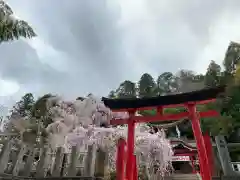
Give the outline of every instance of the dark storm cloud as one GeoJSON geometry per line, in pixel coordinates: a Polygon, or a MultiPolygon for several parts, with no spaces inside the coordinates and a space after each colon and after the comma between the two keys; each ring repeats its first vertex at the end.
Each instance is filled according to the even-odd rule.
{"type": "MultiPolygon", "coordinates": [[[[188,27],[193,34],[197,36],[198,40],[205,39],[208,37],[210,28],[215,25],[215,23],[220,17],[224,13],[230,13],[234,15],[234,11],[235,12],[239,11],[240,1],[236,0],[226,1],[228,0],[214,0],[210,1],[204,0],[190,0],[174,1],[176,0],[160,1],[155,0],[151,1],[146,1],[148,9],[159,22],[165,21],[164,26],[162,23],[158,23],[159,26],[164,27],[170,25],[178,26],[179,27],[184,26],[188,27]]],[[[177,28],[173,31],[177,32],[177,28]]],[[[187,38],[187,36],[184,37],[187,38]]]]}
{"type": "Polygon", "coordinates": [[[120,18],[120,13],[119,9],[113,9],[107,4],[106,0],[85,1],[72,1],[74,2],[53,0],[51,1],[43,0],[43,2],[35,3],[32,10],[34,17],[41,17],[38,22],[39,26],[43,33],[43,35],[56,50],[63,51],[69,55],[69,63],[82,68],[89,69],[94,74],[101,77],[102,82],[107,84],[115,81],[119,81],[122,77],[122,69],[126,69],[126,59],[122,50],[122,38],[120,30],[118,27],[118,22],[120,18]],[[52,27],[54,28],[47,28],[52,27]]]}
{"type": "MultiPolygon", "coordinates": [[[[116,87],[122,79],[128,78],[125,72],[126,76],[122,76],[122,71],[127,68],[126,64],[126,59],[121,47],[121,35],[117,26],[120,16],[119,9],[113,9],[107,4],[105,0],[93,1],[76,1],[70,4],[69,1],[48,1],[44,0],[40,3],[26,0],[21,2],[11,1],[9,3],[18,15],[22,18],[27,20],[33,26],[40,38],[47,42],[57,51],[60,51],[66,54],[64,61],[69,66],[68,71],[60,72],[47,64],[41,63],[35,51],[39,48],[35,46],[36,50],[32,48],[26,43],[20,42],[2,47],[2,51],[6,52],[6,58],[10,58],[12,62],[17,59],[21,58],[22,62],[19,61],[13,65],[9,61],[5,63],[2,78],[7,79],[15,80],[30,91],[32,86],[43,88],[37,92],[54,92],[62,94],[68,94],[72,96],[80,95],[92,92],[96,94],[107,94],[109,90],[116,87]],[[12,49],[20,49],[14,54],[8,54],[12,49]]],[[[59,60],[53,57],[54,58],[48,60],[54,63],[59,60]]]]}
{"type": "Polygon", "coordinates": [[[5,43],[1,44],[0,52],[1,54],[2,62],[1,60],[0,73],[2,78],[5,79],[16,80],[17,78],[18,83],[23,84],[27,84],[42,83],[51,84],[52,82],[51,83],[52,78],[56,80],[53,81],[58,81],[61,79],[58,79],[59,75],[61,76],[61,73],[50,67],[49,65],[43,64],[39,60],[38,56],[35,50],[27,43],[21,40],[20,41],[16,41],[11,43],[5,43]],[[47,77],[53,77],[46,81],[47,77]]]}
{"type": "MultiPolygon", "coordinates": [[[[148,58],[152,59],[152,68],[159,72],[167,70],[174,72],[181,68],[197,70],[196,66],[201,66],[199,62],[196,61],[198,56],[202,54],[205,47],[208,45],[212,29],[225,13],[234,15],[240,8],[240,1],[236,0],[231,1],[221,0],[220,1],[214,0],[210,1],[204,0],[193,0],[173,1],[175,0],[161,1],[154,0],[152,1],[146,1],[148,12],[151,18],[148,19],[147,26],[153,26],[156,32],[155,39],[156,43],[150,45],[151,51],[146,53],[148,58]]],[[[141,33],[144,35],[139,39],[144,39],[143,43],[146,43],[146,38],[143,37],[150,35],[146,33],[141,33]]],[[[206,69],[206,64],[202,64],[206,69]]]]}
{"type": "Polygon", "coordinates": [[[49,87],[52,91],[52,87],[61,85],[61,81],[62,82],[66,80],[67,74],[58,71],[47,64],[44,64],[40,61],[36,52],[29,44],[25,42],[20,40],[15,42],[1,44],[0,50],[2,61],[1,60],[0,72],[1,78],[7,80],[16,81],[20,86],[20,88],[26,88],[35,92],[41,92],[41,90],[36,88],[41,87],[44,85],[44,87],[49,87]]]}
{"type": "MultiPolygon", "coordinates": [[[[20,41],[12,44],[1,46],[0,50],[3,54],[4,63],[0,70],[4,77],[13,79],[29,89],[31,89],[32,84],[39,84],[41,88],[40,92],[54,92],[71,95],[85,95],[88,91],[102,95],[106,95],[110,89],[116,88],[119,83],[126,79],[137,80],[142,72],[147,72],[157,75],[165,71],[176,71],[181,68],[190,69],[200,65],[196,60],[208,43],[211,29],[224,13],[232,13],[239,10],[240,1],[213,0],[211,1],[203,0],[199,1],[187,0],[183,0],[178,2],[174,0],[136,0],[129,1],[123,0],[44,0],[39,1],[27,0],[18,1],[8,0],[13,9],[20,17],[25,19],[32,24],[41,39],[45,41],[57,51],[65,54],[64,58],[63,56],[42,57],[38,57],[36,52],[40,49],[36,46],[34,50],[29,44],[20,41]],[[61,60],[69,67],[64,72],[45,63],[41,63],[41,58],[45,58],[45,62],[55,63],[61,60]]],[[[48,47],[41,46],[42,50],[43,49],[48,47]]],[[[44,50],[40,53],[45,54],[44,50]]],[[[202,65],[205,69],[206,64],[202,65]]]]}

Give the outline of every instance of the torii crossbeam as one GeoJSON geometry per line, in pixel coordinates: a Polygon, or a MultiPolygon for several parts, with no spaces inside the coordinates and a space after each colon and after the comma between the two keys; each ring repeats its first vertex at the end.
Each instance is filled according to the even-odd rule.
{"type": "Polygon", "coordinates": [[[200,118],[217,116],[220,114],[214,110],[203,112],[198,112],[196,109],[196,105],[209,103],[214,102],[216,98],[220,93],[224,92],[225,87],[216,87],[218,88],[204,89],[187,93],[176,94],[176,95],[161,96],[149,98],[121,99],[114,99],[102,98],[104,104],[108,107],[113,111],[125,111],[129,113],[129,119],[125,119],[111,120],[111,124],[114,125],[128,124],[127,152],[126,177],[123,176],[124,171],[123,167],[121,171],[116,173],[123,173],[117,177],[121,177],[117,180],[124,180],[120,178],[125,178],[128,180],[136,180],[134,175],[135,169],[134,165],[135,161],[134,150],[134,139],[135,123],[142,123],[162,121],[178,120],[183,118],[187,118],[191,120],[193,132],[195,137],[198,153],[200,165],[200,169],[201,175],[203,180],[212,180],[212,171],[211,173],[212,165],[209,163],[212,162],[209,158],[206,152],[206,147],[200,126],[200,118]],[[163,114],[164,108],[181,107],[179,106],[186,108],[186,112],[184,112],[177,114],[163,114]],[[150,109],[156,109],[158,113],[154,116],[135,116],[135,112],[141,110],[148,110],[150,109]]]}

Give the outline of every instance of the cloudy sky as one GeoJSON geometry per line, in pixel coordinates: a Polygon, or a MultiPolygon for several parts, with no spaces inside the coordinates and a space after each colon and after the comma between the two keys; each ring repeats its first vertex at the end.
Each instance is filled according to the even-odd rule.
{"type": "Polygon", "coordinates": [[[26,92],[32,92],[38,96],[49,92],[56,93],[71,98],[78,96],[83,96],[91,92],[100,96],[106,96],[111,89],[115,89],[121,81],[126,79],[137,81],[143,72],[151,73],[155,77],[165,71],[176,71],[182,68],[204,73],[211,58],[221,64],[226,48],[231,40],[240,42],[240,0],[234,0],[145,0],[23,0],[19,1],[13,0],[7,0],[17,16],[29,22],[39,36],[35,39],[27,41],[21,40],[10,43],[0,44],[1,61],[0,70],[0,104],[11,104],[26,92]]]}

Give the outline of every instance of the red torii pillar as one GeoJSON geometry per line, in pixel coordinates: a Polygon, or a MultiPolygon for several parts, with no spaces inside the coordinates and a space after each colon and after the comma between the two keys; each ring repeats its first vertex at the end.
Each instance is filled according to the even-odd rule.
{"type": "Polygon", "coordinates": [[[118,140],[117,151],[116,168],[116,172],[117,180],[124,180],[125,176],[125,162],[126,158],[125,154],[126,155],[125,151],[126,143],[125,139],[122,139],[122,138],[118,140]]]}
{"type": "Polygon", "coordinates": [[[199,120],[200,121],[198,112],[196,110],[196,104],[194,103],[190,103],[188,105],[187,104],[190,115],[190,118],[192,123],[192,127],[196,142],[198,153],[199,158],[200,170],[202,177],[203,180],[211,180],[211,173],[209,167],[209,166],[205,144],[201,129],[199,120]]]}
{"type": "Polygon", "coordinates": [[[134,156],[134,146],[135,142],[134,138],[135,134],[135,126],[134,115],[136,111],[134,110],[130,111],[129,111],[128,128],[127,146],[127,159],[126,172],[126,176],[127,180],[133,180],[133,173],[135,169],[134,164],[134,160],[136,160],[134,156]]]}
{"type": "Polygon", "coordinates": [[[214,174],[214,162],[213,151],[212,147],[211,138],[208,133],[205,133],[203,137],[204,138],[205,146],[206,149],[208,162],[209,168],[211,175],[212,177],[214,174]]]}

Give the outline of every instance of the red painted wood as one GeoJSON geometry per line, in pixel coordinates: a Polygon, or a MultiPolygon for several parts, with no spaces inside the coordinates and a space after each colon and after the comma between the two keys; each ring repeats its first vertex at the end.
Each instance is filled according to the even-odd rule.
{"type": "Polygon", "coordinates": [[[164,108],[160,106],[161,107],[157,107],[157,114],[161,116],[163,116],[164,110],[164,108]]]}
{"type": "MultiPolygon", "coordinates": [[[[183,118],[187,118],[189,117],[189,113],[187,112],[181,112],[183,113],[173,114],[161,115],[158,114],[154,116],[133,116],[132,118],[134,119],[135,123],[143,123],[152,122],[165,121],[178,120],[183,118]]],[[[219,113],[213,110],[208,111],[204,112],[199,112],[200,117],[212,117],[219,116],[219,113]]],[[[114,119],[110,121],[111,126],[112,125],[119,125],[126,124],[128,123],[128,119],[114,119]]]]}
{"type": "Polygon", "coordinates": [[[134,139],[135,127],[135,123],[133,117],[135,113],[135,111],[130,111],[129,114],[130,116],[128,120],[128,129],[127,146],[127,161],[126,172],[126,176],[127,180],[133,180],[133,176],[134,166],[133,161],[134,163],[134,139]]]}
{"type": "Polygon", "coordinates": [[[117,170],[116,174],[117,178],[115,179],[120,180],[124,180],[125,176],[124,171],[125,173],[125,155],[126,155],[125,151],[126,141],[123,139],[119,139],[117,148],[117,152],[116,167],[116,172],[117,170]]]}
{"type": "Polygon", "coordinates": [[[211,117],[215,117],[220,115],[219,112],[218,112],[214,110],[211,110],[203,112],[198,112],[201,118],[211,117]]]}
{"type": "Polygon", "coordinates": [[[203,140],[202,132],[200,126],[199,117],[196,110],[196,105],[194,104],[189,104],[188,107],[190,114],[190,120],[191,118],[193,132],[196,140],[196,143],[198,151],[198,155],[200,164],[200,168],[202,177],[203,180],[211,180],[211,174],[209,169],[207,155],[205,147],[204,138],[203,140]]]}
{"type": "Polygon", "coordinates": [[[215,102],[217,100],[215,99],[208,99],[210,100],[205,100],[197,102],[194,103],[197,105],[206,104],[215,102]]]}

